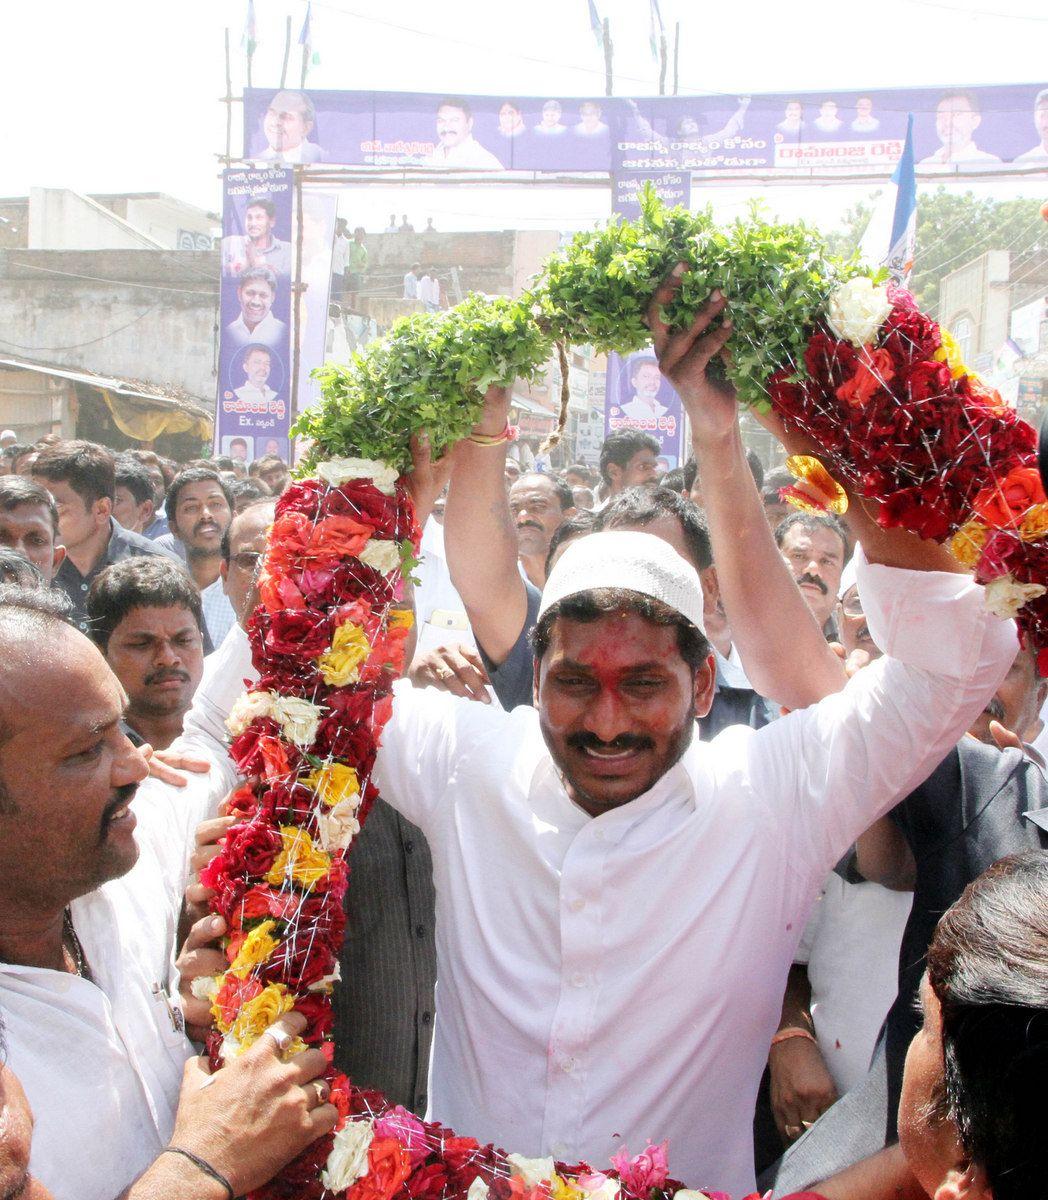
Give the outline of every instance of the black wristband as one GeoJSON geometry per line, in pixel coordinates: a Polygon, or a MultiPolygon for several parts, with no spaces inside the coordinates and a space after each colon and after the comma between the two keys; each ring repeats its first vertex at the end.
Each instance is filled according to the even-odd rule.
{"type": "Polygon", "coordinates": [[[228,1180],[207,1161],[190,1151],[174,1146],[168,1146],[161,1152],[175,1154],[184,1157],[192,1163],[202,1172],[214,1180],[226,1189],[228,1200],[236,1200],[234,1189],[228,1180]]]}

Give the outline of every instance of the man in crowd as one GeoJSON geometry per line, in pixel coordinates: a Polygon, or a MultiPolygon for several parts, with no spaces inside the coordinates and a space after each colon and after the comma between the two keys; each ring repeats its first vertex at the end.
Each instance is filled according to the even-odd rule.
{"type": "Polygon", "coordinates": [[[314,128],[316,117],[314,104],[304,92],[281,90],[272,98],[263,120],[263,130],[268,147],[258,156],[262,160],[293,164],[318,162],[323,160],[323,152],[320,146],[307,139],[314,128]]]}
{"type": "Polygon", "coordinates": [[[844,565],[848,557],[847,536],[838,519],[828,514],[813,514],[794,511],[775,528],[775,540],[814,616],[829,637],[836,637],[837,633],[833,618],[844,565]]]}
{"type": "MultiPolygon", "coordinates": [[[[57,599],[44,592],[6,589],[0,597],[0,641],[5,651],[0,686],[0,1008],[3,1015],[6,1066],[21,1082],[33,1111],[32,1173],[56,1200],[113,1200],[132,1184],[125,1200],[171,1200],[226,1192],[193,1161],[194,1156],[229,1182],[228,1194],[242,1195],[260,1186],[314,1138],[332,1129],[337,1115],[324,1086],[304,1087],[327,1066],[319,1050],[281,1062],[273,1037],[265,1037],[201,1091],[209,1076],[205,1060],[195,1059],[170,999],[170,950],[179,918],[186,855],[196,822],[205,814],[178,791],[137,804],[136,789],[147,773],[146,760],[121,731],[124,692],[97,649],[56,613],[57,599]]],[[[306,1020],[297,1014],[284,1017],[274,1036],[301,1032],[306,1020]]]]}
{"type": "Polygon", "coordinates": [[[470,106],[464,99],[457,97],[445,97],[439,104],[436,116],[437,145],[422,165],[452,169],[479,170],[502,170],[502,165],[493,153],[481,145],[473,136],[474,119],[470,106]]]}
{"type": "Polygon", "coordinates": [[[144,466],[136,460],[122,453],[115,459],[115,479],[113,517],[127,530],[145,536],[145,530],[152,525],[155,514],[153,482],[144,466]]]}
{"type": "Polygon", "coordinates": [[[52,577],[54,584],[63,590],[71,602],[74,619],[81,630],[86,630],[86,600],[90,586],[96,576],[109,565],[126,558],[148,555],[176,556],[153,541],[123,528],[112,517],[115,489],[114,457],[109,450],[89,442],[74,440],[55,444],[42,450],[33,465],[33,478],[50,492],[57,506],[60,538],[66,554],[52,577]]]}
{"type": "Polygon", "coordinates": [[[275,453],[268,452],[253,461],[249,468],[249,477],[260,480],[270,491],[272,495],[279,496],[287,487],[290,481],[290,474],[287,463],[275,453]]]}
{"type": "Polygon", "coordinates": [[[270,268],[277,276],[289,277],[292,269],[291,244],[275,237],[276,207],[271,199],[260,197],[249,201],[245,212],[244,223],[245,233],[228,235],[222,239],[222,267],[226,274],[239,275],[245,270],[262,266],[270,268]]]}
{"type": "Polygon", "coordinates": [[[403,299],[408,300],[416,300],[420,299],[419,291],[421,272],[421,264],[417,262],[412,264],[408,271],[405,274],[403,280],[403,299]]]}
{"type": "MultiPolygon", "coordinates": [[[[233,392],[237,398],[255,404],[267,404],[276,398],[277,392],[267,384],[272,368],[272,353],[266,346],[252,345],[247,349],[242,360],[245,382],[233,392]]],[[[240,456],[242,462],[246,456],[246,444],[243,445],[245,453],[240,456]]],[[[231,443],[230,452],[235,448],[231,443]]]]}
{"type": "Polygon", "coordinates": [[[23,557],[39,571],[45,583],[50,585],[65,556],[65,549],[60,540],[57,506],[50,492],[33,480],[13,475],[0,479],[0,546],[12,550],[23,557]]]}
{"type": "Polygon", "coordinates": [[[651,435],[634,429],[624,428],[614,432],[605,440],[601,448],[599,468],[604,490],[604,503],[629,487],[654,484],[656,478],[656,462],[660,449],[658,441],[651,435]]]}
{"type": "MultiPolygon", "coordinates": [[[[703,503],[701,481],[699,477],[697,464],[694,458],[689,458],[682,468],[682,482],[681,491],[684,496],[701,507],[703,503]]],[[[761,490],[764,484],[764,469],[759,457],[751,448],[746,449],[746,460],[757,487],[761,490]]],[[[784,505],[785,510],[783,516],[796,511],[792,506],[784,505]]]]}
{"type": "Polygon", "coordinates": [[[355,310],[368,268],[369,259],[368,250],[365,242],[366,232],[363,226],[359,226],[354,229],[352,240],[347,245],[345,263],[345,283],[346,299],[350,308],[355,310]]]}
{"type": "Polygon", "coordinates": [[[222,562],[220,567],[222,587],[229,602],[232,619],[224,629],[216,629],[212,636],[218,635],[217,648],[234,623],[245,624],[250,614],[250,606],[254,599],[258,566],[266,545],[267,532],[274,519],[275,500],[260,498],[235,513],[222,538],[221,547],[222,562]]]}
{"type": "Polygon", "coordinates": [[[232,611],[221,586],[222,540],[233,516],[233,502],[229,488],[216,471],[202,467],[191,467],[177,474],[169,489],[166,504],[172,537],[177,540],[185,556],[186,564],[201,595],[205,623],[211,646],[217,645],[216,636],[232,624],[232,611]]]}
{"type": "Polygon", "coordinates": [[[574,499],[570,487],[555,476],[545,473],[532,472],[523,474],[509,489],[509,503],[517,531],[519,561],[529,581],[540,590],[544,584],[546,576],[546,560],[549,550],[550,540],[560,525],[575,513],[574,499]]]}
{"type": "Polygon", "coordinates": [[[123,718],[129,738],[137,745],[147,743],[156,750],[166,750],[179,734],[203,670],[203,620],[199,591],[180,565],[162,558],[127,559],[110,567],[96,577],[89,592],[87,606],[90,634],[129,699],[123,718]]]}
{"type": "Polygon", "coordinates": [[[239,315],[225,328],[233,343],[239,346],[257,343],[273,346],[281,344],[287,330],[286,324],[273,314],[272,309],[277,293],[277,277],[268,266],[250,267],[240,273],[237,283],[237,295],[241,310],[239,315]]]}
{"type": "Polygon", "coordinates": [[[132,449],[125,452],[123,456],[132,458],[143,466],[147,472],[153,487],[154,517],[143,531],[143,535],[153,541],[168,532],[168,525],[164,511],[164,505],[166,497],[167,481],[158,455],[154,451],[132,449]]]}
{"type": "Polygon", "coordinates": [[[257,501],[268,498],[271,494],[270,490],[260,479],[249,478],[236,481],[230,485],[230,492],[233,499],[234,516],[257,501]]]}
{"type": "Polygon", "coordinates": [[[345,287],[346,257],[350,240],[348,234],[348,222],[343,218],[337,218],[336,223],[331,262],[331,301],[337,303],[341,301],[345,287]]]}

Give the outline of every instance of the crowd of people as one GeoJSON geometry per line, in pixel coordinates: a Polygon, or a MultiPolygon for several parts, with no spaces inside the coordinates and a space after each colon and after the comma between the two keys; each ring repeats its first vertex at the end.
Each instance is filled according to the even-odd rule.
{"type": "MultiPolygon", "coordinates": [[[[1041,713],[1048,689],[1011,625],[986,612],[980,589],[939,546],[880,526],[862,503],[839,518],[782,504],[783,479],[743,447],[734,398],[705,377],[728,332],[709,333],[713,304],[687,334],[670,337],[655,308],[649,316],[657,357],[690,415],[693,455],[682,469],[661,475],[657,440],[623,428],[604,441],[598,464],[528,472],[507,455],[510,393],[493,387],[475,431],[438,464],[419,453],[407,483],[424,526],[414,603],[417,639],[374,770],[381,796],[355,843],[334,1028],[336,1066],[408,1109],[525,1155],[603,1164],[618,1146],[669,1138],[672,1174],[701,1187],[854,1200],[920,1197],[1014,1200],[1038,1195],[1040,1096],[1048,1048],[1048,807],[1041,713]]],[[[254,671],[245,630],[276,501],[291,479],[280,458],[183,462],[51,437],[3,446],[0,485],[0,1013],[0,1197],[154,1200],[244,1195],[335,1123],[321,1052],[277,1053],[305,1024],[294,1012],[213,1077],[195,1051],[213,1018],[198,982],[227,966],[199,873],[234,823],[224,804],[238,785],[224,722],[254,671]]]]}

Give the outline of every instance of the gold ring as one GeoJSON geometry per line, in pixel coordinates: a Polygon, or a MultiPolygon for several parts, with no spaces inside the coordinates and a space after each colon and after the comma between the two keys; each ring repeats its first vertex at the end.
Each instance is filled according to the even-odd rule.
{"type": "Polygon", "coordinates": [[[313,1080],[312,1085],[316,1094],[318,1105],[323,1105],[327,1100],[330,1094],[330,1087],[326,1080],[313,1080]]]}

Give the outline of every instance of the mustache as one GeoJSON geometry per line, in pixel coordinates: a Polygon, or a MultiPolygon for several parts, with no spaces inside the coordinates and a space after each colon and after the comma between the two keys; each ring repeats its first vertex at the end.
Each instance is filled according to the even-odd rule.
{"type": "Polygon", "coordinates": [[[528,528],[532,528],[542,532],[542,526],[538,523],[534,521],[521,521],[523,522],[518,522],[516,527],[518,530],[528,528]]]}
{"type": "Polygon", "coordinates": [[[818,576],[807,572],[797,579],[798,586],[805,584],[810,584],[819,588],[824,596],[828,593],[828,587],[824,581],[818,576]]]}
{"type": "Polygon", "coordinates": [[[615,753],[631,750],[643,750],[652,749],[654,745],[651,739],[640,735],[628,734],[621,734],[607,743],[589,732],[580,732],[569,735],[566,739],[566,743],[570,748],[581,751],[590,750],[603,750],[615,753]]]}
{"type": "Polygon", "coordinates": [[[177,680],[183,682],[189,682],[190,678],[188,673],[180,669],[162,668],[146,676],[144,680],[145,685],[150,685],[173,680],[177,680]]]}
{"type": "Polygon", "coordinates": [[[102,825],[103,831],[112,818],[114,812],[131,802],[134,798],[138,789],[138,783],[131,783],[120,787],[114,790],[113,797],[104,810],[102,816],[102,825]]]}
{"type": "Polygon", "coordinates": [[[993,719],[999,722],[1004,723],[1005,713],[1003,704],[999,698],[995,695],[990,700],[983,711],[993,719]]]}

